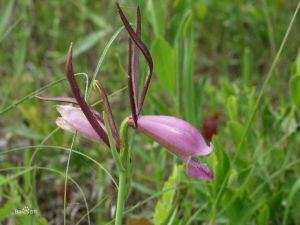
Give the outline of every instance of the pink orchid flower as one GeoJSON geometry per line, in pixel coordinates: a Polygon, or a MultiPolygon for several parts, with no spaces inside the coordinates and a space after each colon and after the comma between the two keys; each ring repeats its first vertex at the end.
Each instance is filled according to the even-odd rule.
{"type": "MultiPolygon", "coordinates": [[[[213,145],[208,146],[205,142],[200,132],[193,126],[187,122],[175,117],[158,115],[148,115],[144,116],[140,115],[153,73],[153,62],[150,52],[141,40],[141,19],[139,7],[137,10],[137,27],[135,32],[129,23],[118,3],[116,3],[120,17],[130,37],[129,40],[128,85],[129,95],[132,114],[128,119],[128,125],[133,128],[151,138],[167,149],[173,154],[186,163],[186,174],[194,179],[213,180],[213,173],[209,167],[205,164],[200,163],[194,156],[201,156],[210,154],[213,150],[213,145]],[[141,51],[147,62],[149,69],[143,89],[140,98],[138,98],[138,84],[139,76],[138,72],[139,64],[139,52],[141,51]]],[[[66,68],[67,77],[73,93],[74,98],[64,97],[52,98],[36,97],[42,100],[65,102],[79,105],[79,108],[68,106],[57,106],[57,109],[61,115],[56,121],[57,125],[63,129],[72,132],[77,132],[81,135],[90,139],[101,143],[109,147],[109,143],[108,138],[102,117],[89,105],[85,101],[81,94],[73,73],[72,60],[72,45],[69,50],[66,68]]],[[[110,105],[104,88],[99,81],[97,84],[102,92],[105,108],[109,121],[117,148],[120,149],[122,144],[114,122],[110,105]]]]}
{"type": "Polygon", "coordinates": [[[213,180],[213,173],[209,167],[205,164],[200,163],[197,159],[191,156],[201,156],[210,154],[213,150],[213,145],[208,146],[205,142],[200,132],[193,126],[187,122],[175,117],[158,115],[153,115],[141,116],[140,113],[142,109],[145,97],[149,86],[153,71],[153,63],[151,55],[141,39],[141,18],[139,8],[137,11],[137,29],[134,31],[124,14],[122,10],[118,4],[116,4],[122,21],[131,39],[129,39],[129,51],[128,74],[128,86],[131,105],[132,116],[129,117],[128,124],[135,129],[151,138],[157,142],[186,163],[186,175],[195,179],[213,180]],[[148,64],[149,69],[139,102],[138,95],[138,86],[139,50],[142,52],[148,64]],[[135,46],[133,54],[132,53],[132,41],[134,42],[135,46]]]}

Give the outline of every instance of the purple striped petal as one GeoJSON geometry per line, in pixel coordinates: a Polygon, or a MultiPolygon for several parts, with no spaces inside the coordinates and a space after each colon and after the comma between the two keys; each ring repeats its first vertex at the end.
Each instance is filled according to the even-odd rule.
{"type": "Polygon", "coordinates": [[[207,180],[212,181],[214,177],[212,170],[205,164],[200,163],[197,159],[193,158],[190,158],[186,163],[186,173],[189,177],[200,180],[207,180]]]}
{"type": "MultiPolygon", "coordinates": [[[[138,116],[138,126],[136,129],[141,132],[152,138],[177,156],[183,160],[185,160],[185,157],[194,155],[199,156],[206,155],[211,153],[213,149],[213,145],[208,146],[205,142],[202,136],[198,130],[190,124],[185,121],[175,117],[155,115],[149,116],[138,116]]],[[[129,125],[133,127],[133,123],[132,119],[129,119],[129,125]]]]}
{"type": "MultiPolygon", "coordinates": [[[[79,135],[83,136],[94,141],[99,142],[106,146],[107,146],[95,131],[80,108],[69,106],[58,105],[57,108],[56,106],[57,110],[61,115],[62,116],[57,118],[56,122],[58,126],[65,130],[73,133],[77,131],[79,135]]],[[[100,125],[105,132],[106,132],[106,130],[104,125],[99,119],[98,121],[99,125],[100,125]]]]}

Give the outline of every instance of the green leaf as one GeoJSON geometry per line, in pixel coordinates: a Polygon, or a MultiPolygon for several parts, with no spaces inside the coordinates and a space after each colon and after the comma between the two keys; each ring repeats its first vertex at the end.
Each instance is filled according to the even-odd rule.
{"type": "Polygon", "coordinates": [[[222,207],[223,207],[226,209],[226,213],[228,218],[230,222],[227,224],[232,224],[236,225],[240,219],[240,215],[242,211],[243,207],[243,202],[239,199],[235,199],[232,204],[228,207],[227,208],[227,203],[231,201],[232,196],[234,195],[234,191],[232,189],[226,188],[225,187],[221,203],[222,207]]]}
{"type": "Polygon", "coordinates": [[[29,139],[36,140],[41,140],[45,137],[43,135],[35,130],[30,128],[23,125],[19,125],[18,127],[13,127],[12,129],[15,133],[16,134],[29,139]]]}
{"type": "Polygon", "coordinates": [[[177,63],[182,62],[182,71],[179,72],[180,81],[179,88],[179,92],[182,96],[182,102],[183,110],[185,117],[184,119],[191,123],[193,125],[197,125],[196,118],[197,117],[196,112],[195,92],[194,79],[195,72],[194,68],[195,52],[194,46],[195,47],[194,41],[193,22],[192,15],[189,15],[186,20],[183,27],[183,48],[181,53],[177,53],[183,56],[178,58],[177,63]]]}
{"type": "Polygon", "coordinates": [[[237,98],[234,96],[230,96],[227,101],[226,104],[226,113],[229,119],[233,121],[239,120],[238,119],[238,113],[237,98]]]}
{"type": "Polygon", "coordinates": [[[28,214],[24,214],[22,215],[18,215],[16,216],[17,222],[17,224],[26,225],[33,225],[31,224],[40,225],[48,225],[48,223],[46,219],[39,215],[32,214],[26,215],[28,214]]]}
{"type": "Polygon", "coordinates": [[[248,86],[250,81],[251,75],[251,52],[249,47],[247,47],[244,49],[243,56],[243,68],[242,66],[243,81],[245,86],[248,86]]]}
{"type": "Polygon", "coordinates": [[[268,225],[268,223],[270,215],[270,210],[267,204],[266,203],[260,211],[258,217],[258,225],[268,225]]]}
{"type": "Polygon", "coordinates": [[[284,212],[283,220],[282,224],[285,225],[287,224],[288,220],[288,215],[291,207],[294,201],[294,204],[297,201],[295,197],[296,194],[299,193],[300,185],[300,178],[298,178],[290,189],[290,190],[289,194],[287,198],[287,203],[284,212]]]}
{"type": "Polygon", "coordinates": [[[88,35],[77,42],[74,47],[74,56],[76,56],[89,49],[94,45],[99,42],[99,40],[107,34],[107,30],[101,30],[88,34],[88,35]]]}
{"type": "Polygon", "coordinates": [[[233,143],[237,148],[241,140],[242,136],[244,132],[244,126],[242,126],[239,122],[235,121],[230,121],[229,124],[229,128],[233,143]]]}
{"type": "Polygon", "coordinates": [[[20,1],[20,5],[21,11],[20,13],[24,19],[22,23],[19,31],[15,33],[15,45],[16,45],[14,49],[13,60],[14,66],[13,64],[14,72],[15,76],[20,76],[22,73],[24,69],[25,64],[29,38],[31,33],[31,27],[30,23],[25,22],[29,20],[29,16],[28,11],[29,5],[27,1],[20,1]]]}
{"type": "Polygon", "coordinates": [[[18,37],[17,38],[18,40],[16,44],[16,48],[14,50],[14,70],[15,76],[20,76],[22,73],[24,68],[26,57],[27,47],[27,43],[30,33],[30,29],[25,29],[17,34],[18,37]]]}
{"type": "Polygon", "coordinates": [[[0,212],[0,222],[2,221],[9,216],[10,216],[13,211],[16,207],[16,203],[14,201],[11,200],[7,201],[2,207],[1,205],[0,212]]]}
{"type": "Polygon", "coordinates": [[[177,0],[174,4],[174,14],[172,17],[171,21],[169,22],[168,29],[168,39],[173,47],[177,45],[177,49],[180,41],[179,38],[180,33],[182,30],[185,22],[188,16],[190,15],[191,11],[191,1],[183,0],[177,0]]]}
{"type": "Polygon", "coordinates": [[[205,111],[203,106],[205,101],[204,96],[206,90],[205,90],[207,82],[207,79],[202,79],[197,88],[196,89],[196,97],[195,95],[196,101],[195,99],[196,105],[196,112],[197,120],[202,118],[202,114],[204,110],[205,111]]]}
{"type": "Polygon", "coordinates": [[[221,187],[224,180],[224,176],[225,178],[230,170],[230,161],[224,149],[224,147],[221,142],[221,138],[217,136],[213,138],[213,144],[217,150],[212,154],[211,159],[210,159],[208,164],[212,166],[215,176],[213,184],[213,196],[216,197],[218,192],[221,187]]]}
{"type": "Polygon", "coordinates": [[[249,221],[251,217],[261,206],[264,200],[264,196],[260,196],[260,199],[255,200],[252,202],[251,202],[245,206],[244,206],[240,212],[241,213],[237,213],[239,218],[237,223],[233,223],[239,225],[245,224],[249,224],[249,221]]]}
{"type": "MultiPolygon", "coordinates": [[[[160,225],[164,223],[167,218],[168,218],[172,208],[173,208],[173,204],[174,200],[175,190],[173,191],[169,191],[164,193],[158,202],[155,209],[154,222],[155,225],[160,225]]],[[[180,176],[183,169],[183,165],[179,165],[181,166],[175,166],[173,172],[172,176],[170,176],[168,180],[164,183],[163,190],[166,190],[172,187],[177,186],[180,180],[180,176]]]]}
{"type": "Polygon", "coordinates": [[[300,74],[300,49],[299,47],[298,54],[295,61],[293,62],[292,67],[292,75],[300,74]]]}
{"type": "Polygon", "coordinates": [[[204,0],[200,0],[200,1],[196,3],[196,14],[200,19],[204,19],[207,15],[208,9],[208,3],[204,0]]]}
{"type": "Polygon", "coordinates": [[[161,84],[171,93],[173,93],[175,89],[176,79],[176,64],[175,51],[171,46],[166,40],[162,38],[158,38],[154,43],[153,47],[152,48],[152,55],[155,67],[154,68],[155,72],[161,81],[161,84]]]}
{"type": "Polygon", "coordinates": [[[12,1],[7,1],[8,5],[7,3],[6,7],[2,12],[1,10],[0,27],[0,36],[1,36],[5,28],[6,24],[7,24],[11,14],[12,14],[13,7],[15,2],[15,0],[10,0],[12,1]]]}
{"type": "Polygon", "coordinates": [[[150,95],[149,98],[151,102],[152,102],[155,107],[156,110],[158,110],[159,114],[164,115],[172,115],[170,111],[169,112],[169,107],[165,104],[156,98],[155,95],[150,95]]]}
{"type": "Polygon", "coordinates": [[[300,107],[300,74],[296,75],[294,75],[290,80],[290,88],[292,99],[293,104],[298,108],[300,107]]]}
{"type": "MultiPolygon", "coordinates": [[[[106,29],[107,30],[102,30],[93,32],[89,34],[83,38],[77,41],[74,46],[73,55],[75,57],[88,50],[98,43],[101,38],[102,38],[107,34],[108,30],[106,29]]],[[[66,60],[66,56],[63,56],[58,59],[58,62],[63,62],[66,60]]]]}
{"type": "Polygon", "coordinates": [[[168,2],[168,1],[153,0],[149,0],[148,3],[148,8],[147,6],[149,14],[148,17],[153,27],[154,32],[156,37],[164,37],[165,29],[165,24],[166,14],[167,10],[166,9],[168,2]]]}

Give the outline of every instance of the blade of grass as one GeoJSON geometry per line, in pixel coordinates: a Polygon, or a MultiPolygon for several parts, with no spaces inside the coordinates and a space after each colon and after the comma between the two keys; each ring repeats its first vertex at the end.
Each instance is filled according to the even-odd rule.
{"type": "Polygon", "coordinates": [[[107,44],[104,49],[100,57],[98,62],[94,73],[91,80],[89,87],[87,91],[87,96],[86,94],[87,99],[89,98],[91,91],[93,87],[93,84],[96,79],[98,73],[104,60],[107,53],[112,44],[117,37],[124,28],[123,26],[116,31],[107,44]]]}
{"type": "Polygon", "coordinates": [[[4,31],[2,35],[0,32],[0,43],[4,40],[9,33],[22,21],[22,17],[19,17],[5,32],[4,31]]]}
{"type": "Polygon", "coordinates": [[[63,212],[64,218],[63,216],[64,225],[66,225],[66,218],[67,214],[66,210],[67,202],[67,186],[68,176],[70,160],[71,160],[72,151],[74,144],[75,141],[77,136],[77,131],[73,136],[72,142],[70,148],[70,150],[68,156],[67,163],[65,171],[65,176],[64,187],[64,191],[63,208],[63,212]]]}
{"type": "MultiPolygon", "coordinates": [[[[122,92],[128,88],[126,85],[125,87],[121,88],[118,90],[109,95],[108,97],[112,97],[122,92]]],[[[98,101],[90,105],[95,106],[103,102],[103,100],[102,99],[98,101]]]]}
{"type": "MultiPolygon", "coordinates": [[[[62,82],[67,80],[66,76],[61,78],[56,80],[34,91],[29,94],[18,100],[14,103],[8,106],[1,111],[0,110],[0,115],[2,115],[8,112],[14,108],[18,105],[32,98],[37,95],[54,86],[62,82]]],[[[84,73],[76,73],[75,76],[84,75],[86,74],[84,73]]]]}
{"type": "Polygon", "coordinates": [[[107,198],[104,198],[96,204],[85,214],[80,218],[76,224],[77,225],[79,225],[84,218],[88,216],[88,218],[90,213],[91,213],[103,203],[106,199],[107,198]]]}
{"type": "MultiPolygon", "coordinates": [[[[283,172],[289,169],[293,166],[300,163],[300,160],[296,160],[281,168],[274,173],[262,183],[259,185],[251,196],[254,197],[256,196],[253,194],[257,194],[259,190],[263,188],[264,186],[265,185],[269,183],[283,172]]],[[[228,203],[223,207],[222,206],[222,210],[218,212],[218,215],[222,215],[222,213],[224,213],[228,207],[230,207],[232,203],[236,200],[240,193],[240,191],[236,191],[235,193],[228,203]]],[[[255,169],[255,165],[254,165],[252,166],[251,167],[251,171],[249,174],[249,175],[244,182],[238,189],[242,191],[245,190],[245,186],[247,183],[247,181],[254,170],[255,169]]]]}
{"type": "Polygon", "coordinates": [[[196,114],[195,99],[194,76],[194,42],[192,19],[192,15],[190,15],[187,19],[184,30],[185,35],[184,40],[183,60],[182,83],[183,87],[182,85],[183,104],[185,115],[185,119],[189,122],[194,125],[198,125],[196,123],[196,117],[195,112],[196,114]]]}
{"type": "Polygon", "coordinates": [[[273,28],[270,17],[270,13],[268,5],[266,1],[267,0],[260,0],[262,1],[262,5],[263,13],[265,17],[267,25],[268,33],[269,40],[271,48],[271,53],[272,57],[274,57],[276,49],[275,42],[275,40],[273,28]]]}
{"type": "MultiPolygon", "coordinates": [[[[153,199],[154,199],[165,193],[170,191],[174,191],[180,189],[179,187],[170,187],[170,188],[160,191],[154,194],[140,202],[133,206],[123,212],[123,216],[131,212],[136,209],[145,204],[153,199]]],[[[112,224],[115,220],[114,219],[112,220],[108,223],[105,225],[109,225],[112,224]]]]}
{"type": "Polygon", "coordinates": [[[294,23],[299,10],[300,5],[300,1],[299,1],[295,11],[290,22],[286,32],[282,41],[279,49],[275,57],[264,81],[257,99],[253,110],[247,123],[246,128],[243,134],[237,150],[234,155],[233,160],[233,162],[235,162],[238,156],[242,146],[246,138],[246,137],[257,111],[262,99],[263,95],[268,84],[273,76],[274,69],[275,69],[278,62],[279,58],[286,43],[288,37],[290,33],[292,27],[294,23]]]}
{"type": "Polygon", "coordinates": [[[7,5],[6,6],[6,7],[1,14],[2,14],[0,21],[0,34],[1,36],[5,28],[6,24],[7,24],[10,17],[10,15],[12,15],[13,8],[15,1],[16,0],[13,0],[9,1],[7,5]]]}
{"type": "MultiPolygon", "coordinates": [[[[33,150],[37,148],[39,148],[45,150],[50,149],[59,150],[70,151],[70,149],[68,148],[63,147],[59,146],[43,145],[31,145],[33,146],[28,146],[24,147],[16,148],[0,152],[0,155],[4,155],[10,153],[25,150],[33,150]]],[[[82,156],[91,161],[104,171],[110,178],[116,187],[118,188],[118,186],[115,180],[105,167],[101,165],[101,164],[91,157],[81,152],[74,150],[72,152],[81,156],[82,156]]]]}
{"type": "MultiPolygon", "coordinates": [[[[61,175],[62,176],[66,175],[62,172],[52,168],[36,166],[31,166],[33,167],[12,167],[1,169],[0,170],[0,171],[4,171],[17,170],[24,169],[24,170],[19,172],[18,175],[19,176],[32,170],[44,170],[56,173],[61,175]]],[[[83,198],[87,212],[87,214],[86,214],[88,218],[88,224],[90,224],[90,218],[89,216],[90,212],[87,201],[86,197],[81,187],[73,178],[69,177],[68,178],[71,182],[75,184],[76,188],[77,187],[81,194],[83,198]]],[[[14,176],[14,178],[17,178],[17,176],[14,176]]],[[[11,180],[10,178],[9,180],[11,180]]]]}
{"type": "Polygon", "coordinates": [[[296,181],[292,187],[292,188],[288,196],[287,203],[285,207],[284,214],[283,213],[283,218],[282,225],[286,225],[287,223],[290,207],[291,207],[293,200],[295,200],[294,197],[300,187],[300,179],[299,177],[297,181],[296,181]]]}
{"type": "MultiPolygon", "coordinates": [[[[75,46],[74,44],[74,52],[73,56],[76,57],[84,52],[85,52],[91,48],[98,43],[100,39],[104,37],[104,36],[110,31],[106,29],[107,30],[102,30],[93,32],[89,34],[77,42],[75,46]]],[[[58,63],[62,63],[66,61],[66,56],[64,55],[57,60],[58,63]]]]}

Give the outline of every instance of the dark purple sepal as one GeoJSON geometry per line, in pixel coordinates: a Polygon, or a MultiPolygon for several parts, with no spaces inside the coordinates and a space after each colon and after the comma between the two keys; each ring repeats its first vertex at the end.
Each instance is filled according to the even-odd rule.
{"type": "Polygon", "coordinates": [[[91,125],[95,131],[107,146],[109,146],[109,142],[108,137],[106,133],[102,127],[99,124],[96,117],[92,111],[90,107],[85,101],[80,92],[80,90],[75,78],[73,71],[72,60],[72,45],[71,43],[68,53],[67,61],[66,66],[66,72],[68,80],[72,90],[72,92],[82,111],[91,125]]]}

